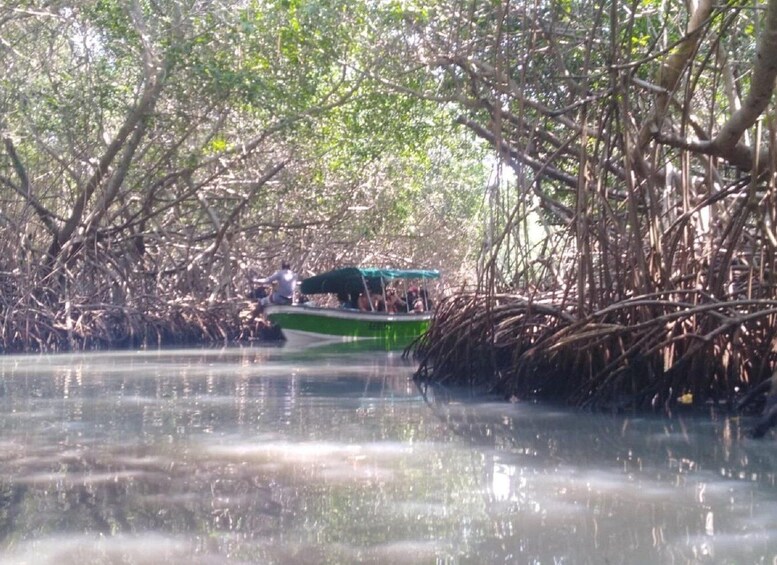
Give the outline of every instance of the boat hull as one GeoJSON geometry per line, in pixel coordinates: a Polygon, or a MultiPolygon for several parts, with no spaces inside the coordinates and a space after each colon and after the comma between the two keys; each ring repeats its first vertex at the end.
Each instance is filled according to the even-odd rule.
{"type": "Polygon", "coordinates": [[[389,348],[403,348],[428,329],[431,318],[431,313],[390,314],[375,312],[362,312],[354,310],[320,308],[302,305],[288,306],[271,305],[267,307],[266,313],[269,320],[280,327],[289,344],[300,344],[322,342],[368,340],[378,340],[389,348]]]}

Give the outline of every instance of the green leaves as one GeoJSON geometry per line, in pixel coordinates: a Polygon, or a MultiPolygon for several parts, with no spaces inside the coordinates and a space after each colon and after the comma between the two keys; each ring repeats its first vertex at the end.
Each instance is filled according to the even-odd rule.
{"type": "MultiPolygon", "coordinates": [[[[266,254],[276,245],[291,246],[287,256],[358,258],[383,254],[405,265],[431,257],[441,245],[467,229],[466,221],[478,215],[476,193],[483,184],[480,152],[465,150],[461,131],[453,129],[449,109],[421,96],[435,79],[416,63],[412,27],[431,20],[433,10],[414,2],[375,3],[352,0],[191,1],[187,0],[88,0],[59,3],[55,12],[10,19],[4,30],[9,64],[3,70],[5,128],[17,139],[16,149],[34,183],[28,199],[13,192],[3,211],[23,210],[17,221],[29,220],[30,201],[41,202],[43,211],[28,223],[36,249],[72,254],[67,260],[74,279],[85,285],[92,279],[80,276],[78,265],[120,264],[128,242],[141,238],[143,256],[134,262],[154,272],[168,272],[178,282],[158,281],[158,290],[203,287],[230,279],[209,274],[266,254]],[[41,226],[48,211],[74,243],[46,240],[41,226]],[[202,280],[194,281],[181,274],[181,265],[203,268],[202,280]],[[389,244],[396,237],[404,240],[401,260],[389,244]],[[107,256],[86,258],[87,251],[107,256]]],[[[0,175],[13,179],[9,158],[0,154],[0,175]]],[[[448,245],[446,254],[460,264],[458,251],[448,245]]],[[[96,281],[108,274],[91,272],[96,281]]]]}

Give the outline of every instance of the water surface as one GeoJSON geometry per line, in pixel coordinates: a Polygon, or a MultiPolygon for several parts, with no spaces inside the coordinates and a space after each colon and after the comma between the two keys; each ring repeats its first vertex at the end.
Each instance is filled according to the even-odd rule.
{"type": "Polygon", "coordinates": [[[531,404],[444,399],[421,395],[410,379],[414,366],[395,354],[284,350],[280,348],[225,349],[44,356],[0,357],[0,563],[68,564],[115,563],[598,563],[771,563],[777,555],[777,442],[745,439],[743,429],[750,423],[722,416],[661,418],[594,415],[531,404]]]}

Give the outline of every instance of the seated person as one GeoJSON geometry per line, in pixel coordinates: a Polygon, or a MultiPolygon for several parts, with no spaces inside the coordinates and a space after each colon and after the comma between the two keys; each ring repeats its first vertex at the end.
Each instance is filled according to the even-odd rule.
{"type": "Polygon", "coordinates": [[[415,304],[419,297],[418,290],[417,286],[410,286],[407,291],[405,298],[405,302],[408,308],[408,311],[414,311],[415,304]]]}
{"type": "Polygon", "coordinates": [[[390,287],[386,289],[386,299],[385,308],[388,313],[407,312],[407,305],[399,296],[394,287],[390,287]]]}
{"type": "Polygon", "coordinates": [[[352,301],[352,297],[346,292],[337,292],[337,297],[339,308],[344,309],[351,309],[355,307],[354,303],[352,301]]]}
{"type": "Polygon", "coordinates": [[[382,295],[379,291],[372,294],[374,310],[380,312],[386,312],[386,304],[382,295]]]}
{"type": "Polygon", "coordinates": [[[360,293],[357,302],[357,306],[360,311],[372,311],[373,309],[372,305],[368,297],[365,293],[360,293]]]}
{"type": "Polygon", "coordinates": [[[276,289],[267,295],[259,299],[259,305],[263,307],[270,304],[289,305],[293,303],[295,288],[297,280],[297,275],[292,271],[288,262],[284,261],[281,265],[281,268],[270,276],[263,279],[260,279],[256,282],[263,285],[268,285],[277,284],[276,289]]]}
{"type": "Polygon", "coordinates": [[[421,289],[418,294],[413,303],[413,312],[421,312],[428,311],[432,310],[432,301],[428,298],[428,294],[426,289],[421,289]]]}
{"type": "Polygon", "coordinates": [[[361,293],[357,301],[358,309],[364,311],[384,311],[385,305],[380,290],[368,289],[367,293],[361,293]]]}
{"type": "Polygon", "coordinates": [[[433,302],[429,297],[427,289],[425,288],[420,290],[419,296],[422,301],[424,305],[424,310],[431,311],[433,308],[433,302]]]}

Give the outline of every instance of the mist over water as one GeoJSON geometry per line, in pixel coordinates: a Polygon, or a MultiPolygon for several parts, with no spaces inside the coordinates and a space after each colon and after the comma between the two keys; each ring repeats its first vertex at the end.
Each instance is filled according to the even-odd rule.
{"type": "Polygon", "coordinates": [[[225,349],[45,356],[0,357],[0,563],[70,564],[107,563],[721,563],[771,563],[777,555],[777,444],[773,436],[759,442],[744,438],[745,422],[725,416],[664,418],[598,415],[530,404],[443,399],[441,393],[422,395],[410,380],[414,365],[394,354],[287,350],[282,348],[225,349]]]}

